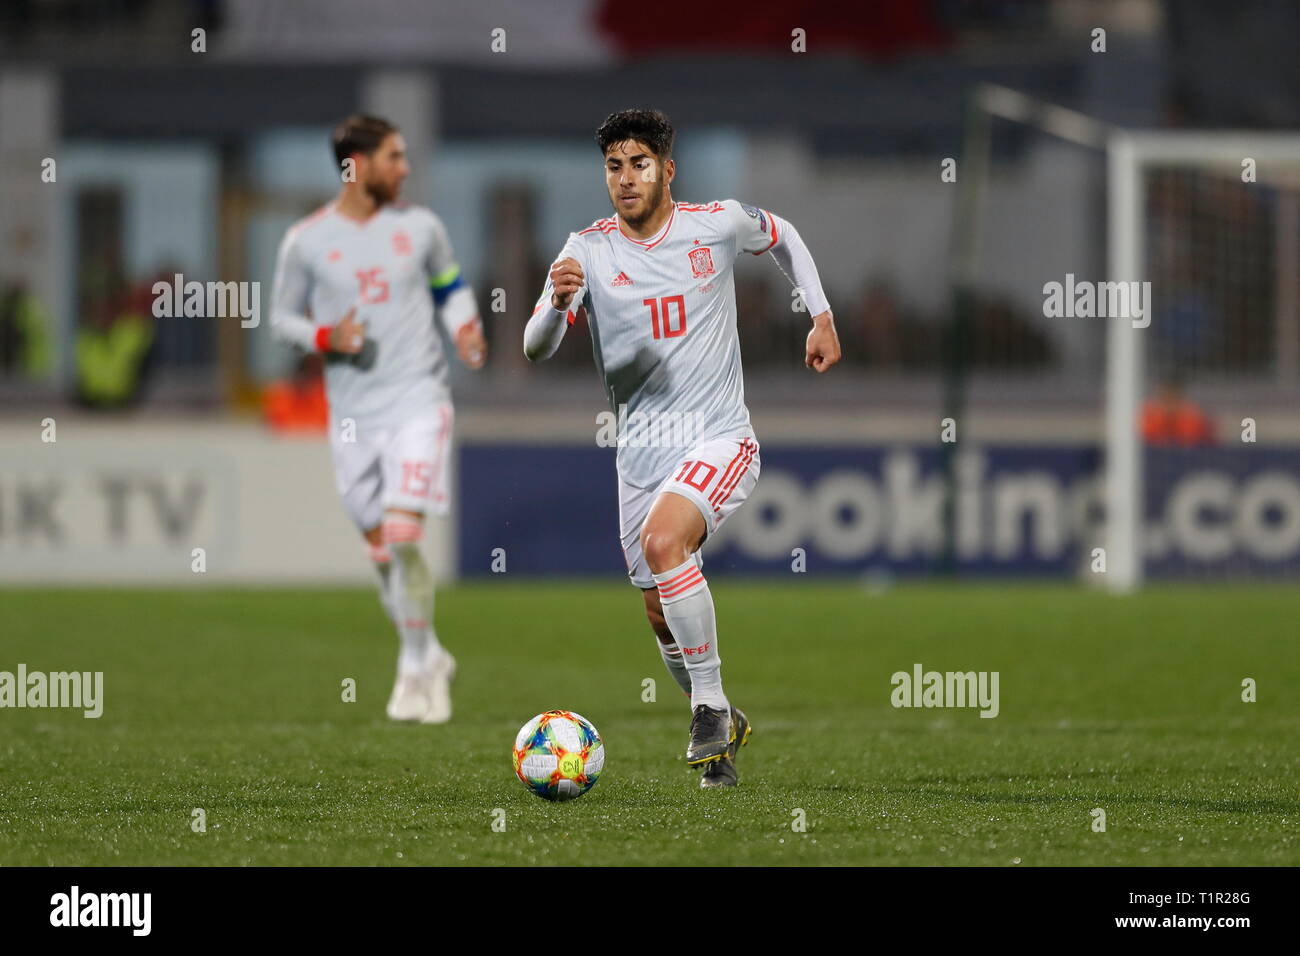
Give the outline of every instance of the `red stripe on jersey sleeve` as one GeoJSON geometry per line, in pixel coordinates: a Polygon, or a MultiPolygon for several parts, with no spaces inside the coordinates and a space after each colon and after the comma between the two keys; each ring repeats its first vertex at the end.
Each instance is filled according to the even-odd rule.
{"type": "Polygon", "coordinates": [[[765,210],[763,212],[767,217],[771,225],[771,241],[767,247],[752,254],[757,255],[764,254],[774,247],[778,240],[775,218],[765,210]]]}

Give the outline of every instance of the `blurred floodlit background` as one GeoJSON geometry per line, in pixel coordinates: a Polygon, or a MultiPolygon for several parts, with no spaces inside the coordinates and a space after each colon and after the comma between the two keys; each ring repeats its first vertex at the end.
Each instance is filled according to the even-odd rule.
{"type": "Polygon", "coordinates": [[[315,383],[320,369],[271,341],[268,312],[276,246],[288,225],[332,198],[338,184],[327,139],[335,120],[363,109],[402,126],[414,163],[404,198],[432,206],[445,221],[485,319],[493,354],[482,374],[452,366],[458,413],[458,505],[429,538],[441,577],[487,575],[497,547],[517,574],[620,574],[612,451],[594,443],[603,399],[585,328],[573,327],[553,362],[532,368],[521,354],[522,329],[549,265],[568,234],[609,213],[593,131],[610,111],[637,105],[665,110],[677,126],[675,199],[755,202],[794,222],[814,255],[836,316],[845,360],[821,378],[801,367],[808,320],[770,259],[742,257],[736,281],[747,396],[764,453],[759,493],[706,553],[717,574],[789,573],[802,554],[807,572],[880,582],[907,575],[1099,577],[1094,547],[1138,555],[1125,578],[1290,576],[1300,564],[1300,422],[1294,414],[1300,355],[1300,134],[1300,72],[1287,46],[1300,31],[1300,7],[1270,2],[884,0],[860,5],[718,1],[682,8],[631,8],[604,0],[446,1],[244,0],[7,0],[0,24],[0,578],[43,581],[187,581],[199,546],[212,576],[241,582],[365,580],[368,573],[333,491],[315,383]],[[1043,286],[1068,279],[1151,281],[1151,325],[1129,337],[1105,319],[1045,315],[1043,286]],[[218,317],[153,318],[151,286],[180,272],[187,280],[259,282],[261,326],[218,317]],[[999,87],[1022,95],[1023,116],[996,115],[979,93],[999,87]],[[1169,134],[1116,166],[1117,134],[1169,134]],[[1131,535],[1108,538],[1106,515],[1127,503],[1131,535]],[[1243,136],[1241,156],[1208,150],[1226,131],[1243,136]],[[1063,134],[1049,104],[1084,118],[1063,134]],[[943,442],[943,419],[954,420],[957,442],[943,442]]]}

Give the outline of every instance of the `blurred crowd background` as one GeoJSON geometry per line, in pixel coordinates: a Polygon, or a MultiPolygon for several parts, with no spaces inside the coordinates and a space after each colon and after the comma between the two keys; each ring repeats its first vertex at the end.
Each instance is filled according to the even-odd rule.
{"type": "MultiPolygon", "coordinates": [[[[585,334],[569,335],[553,363],[531,368],[521,355],[521,332],[549,265],[568,234],[609,213],[593,131],[610,111],[632,106],[662,108],[678,127],[676,199],[701,201],[732,197],[766,206],[796,224],[815,257],[837,318],[844,363],[812,389],[801,359],[808,316],[792,309],[789,285],[766,257],[739,264],[737,294],[749,404],[772,435],[932,441],[955,374],[962,380],[962,408],[996,437],[1098,441],[1105,401],[1106,323],[1044,317],[1042,284],[1071,274],[1101,279],[1107,266],[1105,153],[1054,138],[1032,124],[994,123],[979,226],[979,270],[967,327],[953,336],[951,274],[958,185],[941,179],[943,160],[964,156],[972,90],[992,82],[1123,128],[1292,131],[1300,111],[1300,71],[1289,48],[1300,31],[1300,5],[1266,0],[882,0],[861,4],[719,0],[680,7],[633,7],[608,0],[371,0],[5,0],[0,18],[0,410],[23,419],[72,406],[112,415],[319,423],[319,365],[272,342],[268,313],[276,247],[286,228],[337,191],[327,134],[338,118],[361,109],[393,118],[406,132],[414,168],[404,195],[442,215],[483,312],[493,353],[485,373],[452,372],[458,403],[489,414],[478,435],[499,435],[517,413],[581,408],[584,423],[602,402],[585,334]],[[259,281],[262,324],[253,330],[232,319],[153,318],[151,286],[180,272],[188,280],[259,281]],[[45,158],[56,160],[54,182],[41,179],[45,158]]],[[[1158,286],[1142,426],[1151,442],[1211,445],[1250,409],[1288,421],[1298,376],[1296,187],[1276,177],[1248,195],[1233,175],[1182,169],[1151,173],[1145,213],[1148,277],[1158,286]]]]}
{"type": "MultiPolygon", "coordinates": [[[[610,110],[636,104],[664,108],[678,126],[678,198],[700,201],[732,197],[764,204],[797,224],[815,254],[836,313],[846,358],[835,388],[927,402],[942,364],[953,196],[939,181],[939,161],[961,155],[964,95],[979,82],[997,82],[1119,125],[1141,127],[1290,128],[1300,106],[1300,84],[1285,46],[1300,26],[1300,9],[1290,3],[892,0],[855,6],[716,1],[688,11],[630,11],[612,2],[457,3],[381,0],[360,17],[346,0],[10,0],[0,13],[5,203],[0,305],[0,375],[6,407],[55,395],[107,406],[129,399],[156,408],[247,409],[292,360],[267,335],[212,321],[153,320],[148,305],[158,277],[259,280],[267,305],[276,243],[287,225],[332,196],[336,179],[326,141],[331,122],[358,108],[405,118],[417,168],[406,194],[443,215],[486,313],[491,289],[505,289],[504,312],[489,315],[495,354],[489,374],[457,381],[463,401],[517,401],[531,374],[519,355],[520,328],[547,266],[568,233],[608,213],[592,132],[610,110]],[[93,365],[119,355],[135,369],[132,383],[96,385],[93,365]],[[57,159],[57,187],[41,183],[34,160],[57,159]],[[1106,25],[1106,52],[1093,52],[1089,30],[1106,25]],[[806,30],[806,53],[791,53],[794,29],[806,30]],[[204,52],[194,52],[193,29],[204,29],[204,52]]],[[[1100,156],[1008,123],[997,131],[969,367],[1024,396],[1097,402],[1103,327],[1043,318],[1040,277],[1099,272],[1103,263],[1104,179],[1100,156]]],[[[1248,246],[1271,241],[1267,209],[1199,191],[1170,176],[1152,198],[1191,233],[1161,238],[1159,268],[1192,273],[1206,245],[1223,242],[1264,275],[1234,275],[1242,316],[1224,316],[1223,289],[1195,289],[1161,306],[1178,315],[1171,348],[1240,375],[1271,373],[1269,263],[1248,246]]],[[[736,292],[753,403],[799,401],[799,355],[807,317],[791,310],[785,280],[766,262],[745,263],[736,292]]],[[[587,343],[569,341],[557,359],[577,383],[590,381],[587,343]]]]}

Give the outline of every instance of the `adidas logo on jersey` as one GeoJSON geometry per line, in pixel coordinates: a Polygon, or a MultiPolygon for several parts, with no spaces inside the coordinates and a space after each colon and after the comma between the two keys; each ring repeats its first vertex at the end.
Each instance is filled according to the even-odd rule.
{"type": "Polygon", "coordinates": [[[613,280],[611,284],[616,287],[621,286],[629,286],[634,284],[625,272],[620,271],[620,272],[613,280]]]}

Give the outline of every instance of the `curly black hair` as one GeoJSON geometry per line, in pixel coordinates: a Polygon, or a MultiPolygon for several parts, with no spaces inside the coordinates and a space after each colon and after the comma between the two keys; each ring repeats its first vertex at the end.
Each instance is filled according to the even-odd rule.
{"type": "Polygon", "coordinates": [[[610,114],[596,132],[596,142],[600,149],[602,156],[606,155],[611,147],[626,141],[635,140],[645,144],[660,161],[665,161],[671,157],[675,134],[671,122],[663,112],[655,110],[629,109],[610,114]]]}

